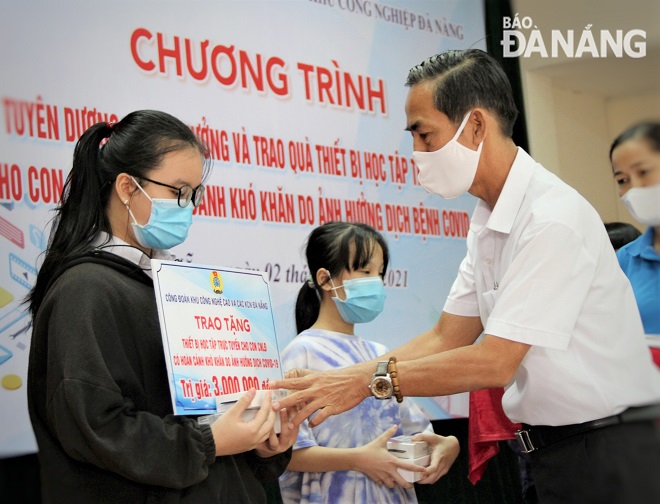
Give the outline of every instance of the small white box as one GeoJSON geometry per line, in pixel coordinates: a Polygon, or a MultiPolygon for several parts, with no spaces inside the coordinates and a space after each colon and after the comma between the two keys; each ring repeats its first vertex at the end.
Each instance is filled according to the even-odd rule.
{"type": "Polygon", "coordinates": [[[391,438],[387,443],[387,450],[393,455],[400,458],[404,458],[415,459],[429,454],[429,447],[427,442],[423,441],[411,441],[412,436],[408,435],[402,435],[391,438]]]}
{"type": "MultiPolygon", "coordinates": [[[[420,472],[411,471],[400,468],[397,468],[397,470],[402,477],[408,482],[414,483],[420,480],[422,473],[420,472]]],[[[406,461],[425,467],[429,466],[431,454],[429,454],[413,459],[406,459],[406,461]]]]}
{"type": "MultiPolygon", "coordinates": [[[[257,410],[260,408],[265,398],[267,393],[270,393],[273,402],[277,401],[284,398],[288,395],[288,391],[283,389],[278,389],[276,390],[257,390],[255,396],[249,405],[246,410],[252,409],[257,410]]],[[[246,392],[240,392],[236,393],[223,395],[216,398],[216,408],[218,413],[226,411],[236,403],[246,392]]]]}
{"type": "MultiPolygon", "coordinates": [[[[282,389],[276,390],[262,390],[256,391],[256,394],[251,403],[241,415],[242,420],[247,422],[253,419],[256,415],[264,401],[266,393],[271,392],[271,397],[273,402],[281,399],[287,396],[288,392],[282,389]]],[[[211,424],[232,407],[246,392],[239,393],[220,396],[216,401],[217,414],[203,416],[198,418],[199,424],[211,424]]],[[[279,414],[276,414],[274,426],[275,433],[281,433],[281,426],[279,414]]]]}

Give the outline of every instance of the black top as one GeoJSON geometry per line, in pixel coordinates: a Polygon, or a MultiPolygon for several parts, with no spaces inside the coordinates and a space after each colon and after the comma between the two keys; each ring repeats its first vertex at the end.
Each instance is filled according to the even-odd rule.
{"type": "Polygon", "coordinates": [[[173,415],[168,380],[152,280],[134,264],[108,252],[95,252],[66,265],[59,277],[52,281],[34,320],[28,372],[28,399],[30,416],[38,444],[42,478],[42,495],[45,503],[132,503],[136,502],[181,503],[261,503],[267,500],[259,480],[277,479],[290,460],[291,451],[264,460],[252,452],[216,458],[214,441],[209,426],[199,425],[195,419],[173,415]]]}

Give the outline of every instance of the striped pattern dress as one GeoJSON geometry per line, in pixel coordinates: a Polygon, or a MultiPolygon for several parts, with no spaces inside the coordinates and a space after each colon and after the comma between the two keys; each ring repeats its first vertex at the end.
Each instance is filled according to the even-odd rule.
{"type": "MultiPolygon", "coordinates": [[[[431,424],[414,402],[407,398],[400,404],[393,400],[379,401],[370,397],[351,410],[328,418],[319,426],[310,429],[307,421],[301,424],[294,450],[317,446],[340,448],[354,448],[369,443],[394,424],[401,426],[395,435],[433,432],[431,424]]],[[[417,503],[414,489],[409,490],[399,487],[392,489],[378,485],[365,474],[354,471],[342,471],[318,473],[287,471],[279,479],[284,504],[307,504],[330,503],[334,504],[365,503],[417,503]]],[[[322,371],[345,367],[384,355],[388,350],[384,345],[355,336],[318,329],[308,329],[296,337],[283,351],[281,357],[283,370],[301,368],[322,371]]]]}

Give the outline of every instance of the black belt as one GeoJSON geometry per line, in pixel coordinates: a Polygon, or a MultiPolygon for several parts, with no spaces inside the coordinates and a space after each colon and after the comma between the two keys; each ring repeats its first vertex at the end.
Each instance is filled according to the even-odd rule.
{"type": "Polygon", "coordinates": [[[629,408],[620,414],[584,423],[560,426],[533,426],[522,424],[523,429],[516,431],[515,435],[521,449],[522,453],[529,453],[567,438],[593,430],[624,423],[652,421],[660,419],[660,404],[650,406],[629,408]]]}

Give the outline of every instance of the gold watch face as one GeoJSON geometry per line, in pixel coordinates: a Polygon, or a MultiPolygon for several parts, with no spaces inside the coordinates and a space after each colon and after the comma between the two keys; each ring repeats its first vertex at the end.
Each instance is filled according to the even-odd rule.
{"type": "Polygon", "coordinates": [[[372,382],[371,389],[374,396],[379,397],[390,397],[392,393],[392,385],[390,381],[384,378],[377,378],[372,382]]]}

